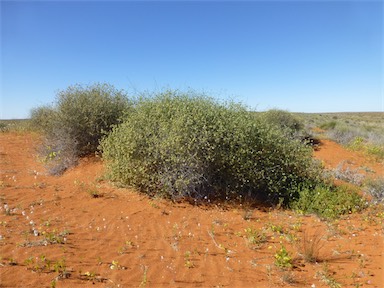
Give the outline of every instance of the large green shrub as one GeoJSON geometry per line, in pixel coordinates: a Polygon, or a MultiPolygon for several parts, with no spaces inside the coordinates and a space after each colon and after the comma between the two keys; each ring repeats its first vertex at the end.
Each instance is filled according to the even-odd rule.
{"type": "Polygon", "coordinates": [[[122,124],[118,126],[100,143],[110,178],[125,185],[133,186],[144,192],[173,198],[190,197],[197,199],[208,197],[226,197],[244,195],[274,202],[282,198],[287,202],[296,192],[298,186],[305,182],[319,182],[320,168],[313,162],[311,149],[294,140],[290,140],[274,125],[268,125],[263,121],[258,120],[241,105],[231,103],[223,105],[209,98],[191,93],[178,93],[173,90],[151,97],[141,99],[127,116],[122,124]]]}
{"type": "Polygon", "coordinates": [[[43,106],[32,110],[31,115],[32,123],[45,134],[46,138],[42,150],[42,154],[50,165],[51,173],[58,174],[74,164],[79,157],[94,153],[98,149],[99,141],[104,133],[109,131],[114,124],[118,124],[123,115],[129,107],[129,103],[124,93],[115,89],[114,87],[108,84],[95,84],[85,87],[78,85],[71,86],[57,94],[56,102],[51,106],[43,106]]]}

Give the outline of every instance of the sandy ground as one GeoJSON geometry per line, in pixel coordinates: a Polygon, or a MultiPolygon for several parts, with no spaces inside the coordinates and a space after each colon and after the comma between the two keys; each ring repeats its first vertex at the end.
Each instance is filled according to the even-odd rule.
{"type": "MultiPolygon", "coordinates": [[[[207,206],[199,207],[184,203],[173,203],[159,199],[151,199],[132,190],[115,187],[103,179],[103,164],[98,158],[84,159],[79,166],[58,177],[46,175],[43,167],[36,157],[37,135],[31,134],[0,133],[0,287],[380,287],[384,287],[384,260],[383,253],[384,211],[376,208],[344,217],[338,221],[326,222],[315,216],[304,216],[279,209],[264,208],[207,206]],[[280,250],[281,244],[285,246],[294,264],[291,269],[280,269],[275,264],[275,254],[280,250]],[[302,259],[312,244],[320,249],[317,259],[312,263],[302,259]]],[[[342,161],[354,167],[363,167],[373,175],[383,175],[383,165],[372,161],[357,153],[349,151],[330,141],[324,141],[314,156],[323,161],[326,167],[334,168],[342,161]]]]}

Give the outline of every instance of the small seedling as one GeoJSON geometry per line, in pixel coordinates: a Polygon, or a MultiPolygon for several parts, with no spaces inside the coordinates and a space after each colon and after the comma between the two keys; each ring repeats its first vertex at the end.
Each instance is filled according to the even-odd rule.
{"type": "Polygon", "coordinates": [[[275,265],[278,267],[283,269],[292,268],[293,264],[292,263],[292,258],[289,254],[284,245],[281,245],[281,248],[276,252],[274,256],[275,258],[275,265]]]}
{"type": "Polygon", "coordinates": [[[298,281],[296,281],[293,273],[289,271],[290,272],[287,272],[283,273],[282,277],[281,278],[282,282],[290,284],[294,284],[298,281]]]}
{"type": "Polygon", "coordinates": [[[87,192],[92,198],[98,198],[102,197],[103,194],[101,193],[96,189],[88,189],[87,192]]]}
{"type": "Polygon", "coordinates": [[[273,223],[270,227],[270,228],[272,231],[277,233],[282,234],[284,233],[283,227],[280,225],[273,225],[273,223]]]}
{"type": "Polygon", "coordinates": [[[318,271],[316,274],[323,282],[331,288],[340,288],[342,287],[340,283],[338,283],[334,277],[333,277],[329,271],[327,262],[326,264],[325,262],[323,266],[323,271],[318,271]]]}
{"type": "Polygon", "coordinates": [[[194,264],[190,258],[191,254],[191,252],[190,251],[186,251],[184,256],[185,262],[185,267],[189,268],[193,268],[194,266],[194,264]]]}
{"type": "Polygon", "coordinates": [[[113,260],[109,267],[111,268],[109,269],[116,270],[123,270],[127,268],[119,264],[119,262],[115,260],[113,260]]]}
{"type": "Polygon", "coordinates": [[[267,237],[264,232],[259,231],[255,229],[249,227],[245,229],[244,230],[246,239],[250,245],[252,245],[256,247],[260,247],[261,245],[267,241],[267,237]]]}
{"type": "Polygon", "coordinates": [[[124,245],[125,246],[120,247],[118,251],[118,254],[121,254],[119,255],[127,253],[129,249],[134,247],[134,245],[132,241],[129,241],[127,240],[124,245]]]}
{"type": "Polygon", "coordinates": [[[18,264],[16,260],[13,258],[9,258],[8,260],[8,264],[11,266],[16,266],[18,264]]]}
{"type": "Polygon", "coordinates": [[[142,266],[143,270],[143,278],[139,286],[141,288],[146,286],[148,279],[147,281],[147,276],[148,266],[142,266]]]}

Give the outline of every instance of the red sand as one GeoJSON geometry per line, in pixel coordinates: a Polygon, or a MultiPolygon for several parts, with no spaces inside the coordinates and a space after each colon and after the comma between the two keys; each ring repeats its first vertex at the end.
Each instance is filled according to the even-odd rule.
{"type": "MultiPolygon", "coordinates": [[[[225,208],[215,207],[198,207],[184,203],[175,204],[164,200],[152,199],[128,189],[117,188],[102,179],[103,165],[99,159],[84,159],[78,167],[66,172],[62,177],[47,176],[35,153],[38,137],[32,134],[1,133],[0,138],[0,287],[91,287],[332,287],[331,283],[340,283],[342,287],[384,287],[383,266],[383,235],[384,211],[372,209],[345,217],[333,223],[322,221],[315,216],[301,216],[289,211],[274,209],[257,209],[249,210],[244,207],[225,208]],[[310,263],[303,260],[302,245],[304,234],[314,241],[319,234],[322,247],[317,262],[310,263]],[[293,259],[294,267],[285,271],[275,266],[274,256],[283,243],[293,259]],[[254,246],[247,240],[245,228],[257,229],[266,236],[265,242],[254,246]],[[92,198],[92,192],[100,194],[99,198],[92,198]]],[[[330,141],[324,141],[314,156],[324,161],[325,166],[335,168],[340,161],[347,160],[356,167],[364,165],[377,173],[383,173],[383,165],[369,161],[360,154],[349,151],[330,141]]]]}

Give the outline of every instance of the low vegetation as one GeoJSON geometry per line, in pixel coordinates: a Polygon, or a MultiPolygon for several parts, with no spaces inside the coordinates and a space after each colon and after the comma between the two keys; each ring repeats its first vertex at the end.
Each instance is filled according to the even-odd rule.
{"type": "Polygon", "coordinates": [[[304,120],[305,126],[308,131],[314,128],[320,128],[324,131],[318,134],[318,136],[331,139],[355,151],[361,151],[378,161],[382,161],[384,158],[384,131],[383,112],[373,112],[369,113],[323,113],[319,114],[315,113],[304,114],[304,113],[296,114],[304,120]]]}
{"type": "Polygon", "coordinates": [[[29,119],[15,119],[11,120],[0,120],[0,132],[22,132],[31,131],[32,129],[31,124],[29,119]]]}
{"type": "Polygon", "coordinates": [[[357,191],[345,186],[335,186],[319,185],[313,188],[304,185],[299,191],[299,197],[291,203],[291,208],[302,213],[313,213],[325,219],[334,219],[339,217],[339,216],[363,210],[367,206],[366,202],[357,191]]]}

